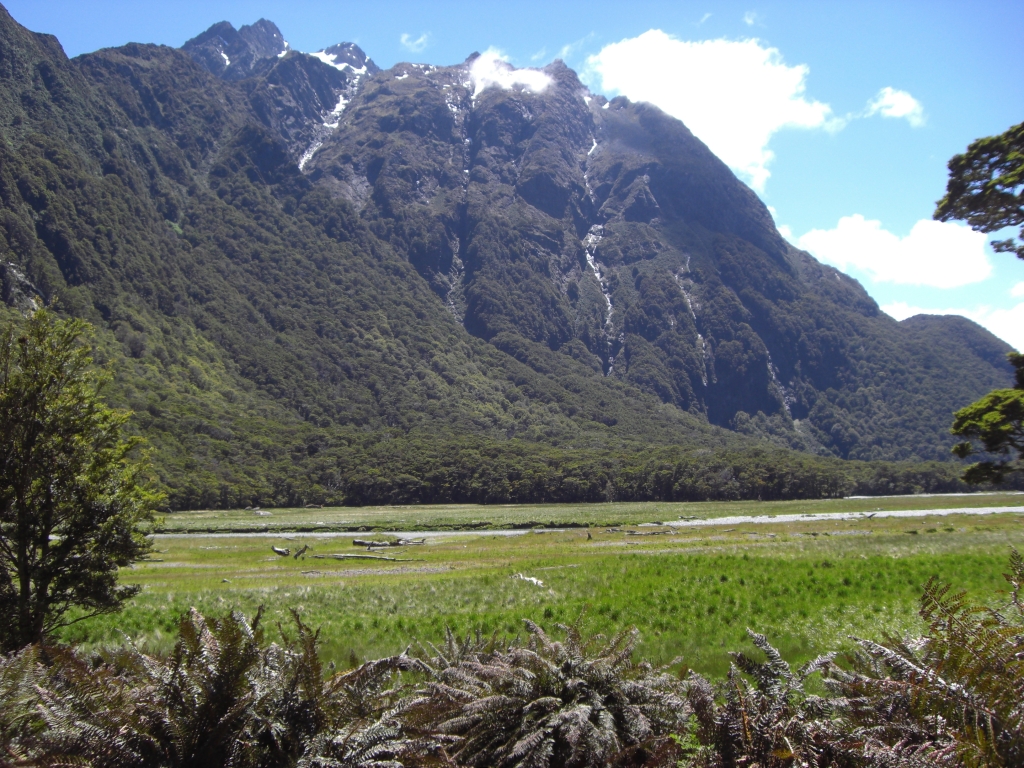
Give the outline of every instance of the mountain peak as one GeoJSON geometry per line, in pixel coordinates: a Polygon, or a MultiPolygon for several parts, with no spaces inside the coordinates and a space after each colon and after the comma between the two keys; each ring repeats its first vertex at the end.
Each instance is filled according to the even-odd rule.
{"type": "MultiPolygon", "coordinates": [[[[224,21],[214,24],[204,32],[186,42],[181,48],[212,74],[227,80],[239,80],[254,75],[260,62],[285,56],[292,49],[274,22],[262,18],[256,22],[236,30],[230,22],[224,21]]],[[[376,74],[380,69],[357,44],[349,42],[341,42],[308,54],[326,64],[358,80],[363,76],[376,74]]]]}
{"type": "Polygon", "coordinates": [[[245,25],[236,30],[230,22],[224,21],[214,24],[204,32],[186,42],[182,47],[190,56],[211,73],[228,80],[238,80],[249,76],[258,62],[265,59],[283,56],[291,48],[275,24],[265,19],[261,19],[251,25],[245,25]]]}
{"type": "Polygon", "coordinates": [[[246,25],[240,28],[239,34],[250,46],[259,58],[270,58],[282,55],[288,51],[290,47],[277,26],[272,22],[262,18],[251,25],[246,25]]]}
{"type": "Polygon", "coordinates": [[[365,53],[357,44],[348,42],[342,42],[309,54],[340,71],[348,70],[357,75],[374,74],[381,70],[365,53]]]}

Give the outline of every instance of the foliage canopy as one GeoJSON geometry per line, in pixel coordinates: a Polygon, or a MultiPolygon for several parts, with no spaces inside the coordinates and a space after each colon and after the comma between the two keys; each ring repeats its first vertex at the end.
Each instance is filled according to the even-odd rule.
{"type": "MultiPolygon", "coordinates": [[[[964,154],[955,155],[948,163],[950,173],[946,196],[938,202],[934,217],[943,221],[958,219],[967,221],[976,231],[989,232],[1024,224],[1024,122],[996,136],[985,137],[972,142],[964,154]]],[[[1001,480],[1011,471],[1019,468],[1019,461],[1024,455],[1024,356],[1012,351],[1007,357],[1016,370],[1016,388],[997,389],[955,413],[952,434],[970,438],[953,446],[953,453],[963,459],[977,452],[970,439],[980,441],[984,451],[995,456],[970,466],[963,477],[967,482],[978,483],[1001,480]]],[[[1016,242],[1011,239],[992,242],[995,251],[1014,253],[1024,260],[1024,228],[1016,242]]]]}
{"type": "MultiPolygon", "coordinates": [[[[965,153],[956,155],[948,163],[950,175],[945,196],[938,202],[934,217],[942,221],[957,219],[967,221],[976,231],[993,232],[1007,227],[1024,225],[1024,122],[996,136],[980,138],[969,145],[965,153]]],[[[1012,238],[991,243],[996,251],[1014,253],[1024,260],[1024,227],[1015,242],[1012,238]]]]}
{"type": "Polygon", "coordinates": [[[1016,388],[994,390],[974,403],[956,412],[951,432],[969,439],[956,445],[952,451],[962,459],[976,453],[970,438],[979,441],[985,451],[995,457],[970,466],[963,477],[969,482],[976,483],[1003,480],[1008,473],[1020,469],[1020,462],[1024,455],[1024,354],[1010,353],[1009,358],[1016,368],[1016,388]]]}
{"type": "Polygon", "coordinates": [[[46,310],[38,310],[24,322],[7,327],[0,338],[0,534],[0,644],[9,650],[40,641],[48,632],[71,621],[69,611],[74,608],[91,615],[113,611],[138,591],[138,587],[117,585],[117,569],[142,557],[150,547],[142,529],[159,497],[145,489],[144,463],[131,457],[140,441],[123,435],[129,413],[108,408],[98,395],[105,376],[91,366],[90,350],[79,341],[88,327],[81,321],[60,319],[46,310]]]}

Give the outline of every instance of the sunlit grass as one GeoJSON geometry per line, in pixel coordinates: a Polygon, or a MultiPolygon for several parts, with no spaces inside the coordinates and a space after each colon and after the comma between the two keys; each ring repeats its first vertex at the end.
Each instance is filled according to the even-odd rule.
{"type": "Polygon", "coordinates": [[[279,621],[286,629],[291,608],[300,611],[306,621],[323,629],[325,657],[341,665],[403,650],[412,640],[434,641],[450,626],[458,632],[519,633],[525,617],[548,625],[573,619],[586,609],[592,630],[609,632],[634,623],[644,635],[640,654],[663,663],[682,655],[684,665],[716,675],[728,669],[727,651],[748,648],[747,626],[766,633],[794,662],[830,649],[848,647],[850,634],[870,637],[918,630],[917,601],[923,584],[934,575],[982,596],[1002,587],[1010,545],[1024,546],[1024,514],[1010,513],[981,517],[962,515],[913,519],[871,519],[710,527],[664,535],[636,536],[600,528],[581,530],[517,535],[463,535],[429,540],[429,544],[381,553],[402,561],[313,559],[312,555],[361,553],[347,537],[314,540],[299,533],[264,537],[172,537],[158,539],[154,559],[122,574],[125,581],[141,583],[145,589],[122,614],[83,621],[65,632],[64,639],[92,645],[120,642],[123,634],[153,651],[170,650],[178,617],[191,605],[213,615],[237,608],[248,614],[265,604],[272,636],[279,621]],[[274,555],[270,544],[296,549],[305,542],[314,547],[303,560],[274,555]],[[543,587],[512,577],[520,573],[543,581],[543,587]]]}

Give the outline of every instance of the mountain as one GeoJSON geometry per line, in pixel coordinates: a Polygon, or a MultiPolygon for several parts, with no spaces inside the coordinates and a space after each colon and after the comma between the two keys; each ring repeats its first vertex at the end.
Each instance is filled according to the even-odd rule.
{"type": "Polygon", "coordinates": [[[154,467],[173,507],[320,502],[772,497],[955,487],[956,464],[902,466],[841,462],[948,459],[950,412],[1011,379],[1004,344],[967,319],[918,317],[899,324],[881,312],[859,284],[786,243],[762,203],[680,123],[650,105],[592,95],[560,61],[540,70],[518,70],[477,54],[450,68],[404,63],[383,72],[356,46],[345,42],[310,55],[292,51],[271,22],[236,29],[221,22],[178,49],[137,43],[68,60],[55,38],[26,31],[4,11],[0,13],[0,252],[6,318],[41,300],[95,324],[97,359],[112,372],[109,399],[136,412],[134,424],[153,446],[154,467]]]}
{"type": "Polygon", "coordinates": [[[198,63],[213,74],[229,80],[240,80],[253,74],[257,65],[267,59],[286,56],[289,46],[277,26],[263,18],[252,25],[246,25],[237,30],[228,22],[221,22],[212,26],[202,34],[187,41],[182,48],[198,63]]]}
{"type": "Polygon", "coordinates": [[[341,117],[339,128],[304,167],[309,178],[351,201],[367,223],[408,258],[467,331],[522,359],[557,351],[720,426],[747,427],[761,414],[792,445],[853,459],[945,458],[949,412],[979,393],[1007,382],[1006,345],[966,319],[971,333],[909,333],[882,312],[857,282],[794,248],[779,235],[765,206],[684,125],[650,105],[593,96],[560,61],[537,73],[534,87],[501,62],[471,59],[464,65],[446,68],[400,65],[368,81],[341,117]]]}

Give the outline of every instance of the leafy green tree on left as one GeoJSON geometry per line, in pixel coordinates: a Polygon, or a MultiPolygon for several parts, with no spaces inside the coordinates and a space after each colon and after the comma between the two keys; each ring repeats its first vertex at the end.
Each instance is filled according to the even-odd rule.
{"type": "Polygon", "coordinates": [[[139,559],[151,549],[144,528],[161,496],[147,489],[144,460],[136,458],[140,439],[124,435],[129,413],[106,407],[99,394],[107,375],[92,365],[89,348],[81,341],[88,324],[40,310],[0,331],[0,615],[0,648],[10,650],[41,641],[55,629],[91,615],[113,612],[141,589],[136,585],[118,585],[117,570],[139,559]]]}

